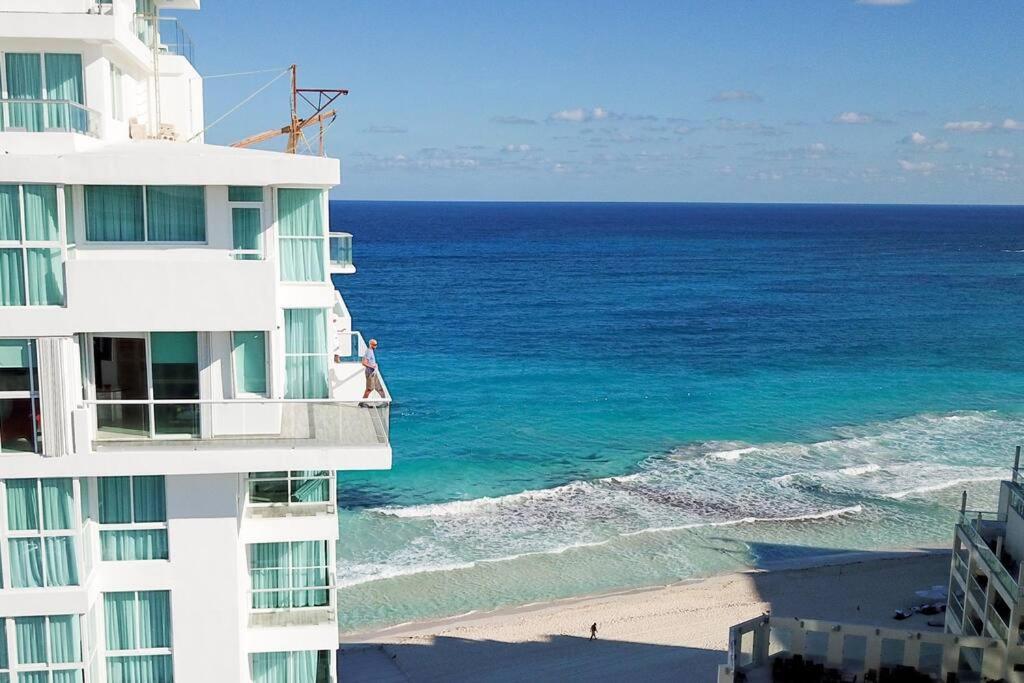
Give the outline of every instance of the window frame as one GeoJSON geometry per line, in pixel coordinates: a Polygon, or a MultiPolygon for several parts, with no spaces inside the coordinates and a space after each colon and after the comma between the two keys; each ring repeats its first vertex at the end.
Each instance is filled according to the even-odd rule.
{"type": "MultiPolygon", "coordinates": [[[[317,654],[317,676],[314,683],[334,683],[336,667],[335,652],[331,650],[325,650],[318,649],[314,650],[261,651],[248,653],[249,677],[250,682],[255,680],[255,663],[254,658],[259,655],[276,654],[285,654],[289,655],[304,652],[315,651],[317,654]],[[322,656],[326,659],[326,678],[319,678],[320,668],[320,660],[322,656]]],[[[290,679],[287,683],[293,683],[290,679]]]]}
{"type": "Polygon", "coordinates": [[[170,561],[169,537],[166,504],[166,477],[162,475],[117,475],[108,477],[96,477],[96,492],[97,510],[96,523],[99,534],[100,548],[99,562],[147,562],[170,561]],[[109,531],[150,531],[152,530],[163,530],[165,535],[165,543],[167,550],[167,557],[156,557],[130,560],[108,559],[103,556],[103,533],[109,531]],[[163,481],[164,493],[164,520],[160,522],[141,522],[135,521],[135,479],[140,476],[160,476],[163,481]],[[129,509],[133,521],[125,523],[105,523],[100,520],[99,515],[100,503],[103,497],[100,481],[104,479],[123,478],[128,479],[129,489],[129,509]]]}
{"type": "Polygon", "coordinates": [[[110,658],[116,658],[150,656],[170,656],[173,675],[173,606],[170,589],[107,591],[101,592],[103,608],[102,612],[103,618],[100,625],[104,640],[103,662],[105,668],[110,658]],[[170,640],[170,646],[155,648],[144,648],[138,647],[128,650],[113,649],[110,643],[106,642],[107,619],[106,598],[107,594],[130,593],[133,597],[134,629],[134,640],[136,644],[141,643],[142,622],[141,613],[141,602],[139,597],[141,593],[159,593],[157,592],[168,593],[168,618],[169,624],[168,633],[170,640]]]}
{"type": "Polygon", "coordinates": [[[67,308],[67,284],[66,269],[67,257],[65,185],[45,183],[0,183],[2,185],[18,187],[18,203],[20,227],[19,240],[0,240],[0,250],[16,250],[20,252],[22,285],[24,300],[22,304],[7,306],[0,306],[0,310],[7,308],[35,308],[39,309],[58,308],[67,308]],[[59,274],[62,282],[62,301],[58,304],[32,304],[29,289],[29,276],[28,251],[32,249],[56,249],[60,251],[61,261],[59,274]],[[25,185],[54,187],[55,195],[58,234],[55,240],[27,240],[27,232],[25,204],[25,185]]]}
{"type": "Polygon", "coordinates": [[[262,542],[246,544],[247,574],[249,581],[249,596],[248,605],[250,613],[265,613],[285,611],[301,611],[322,610],[336,607],[336,579],[332,559],[336,551],[335,544],[331,539],[316,538],[299,540],[262,542]],[[286,566],[253,568],[252,563],[252,547],[258,545],[282,545],[288,546],[288,562],[286,566]],[[312,542],[324,544],[324,564],[315,566],[295,565],[292,561],[292,545],[312,542]],[[253,588],[253,571],[285,571],[288,579],[288,586],[260,589],[253,588]],[[291,581],[295,571],[305,572],[324,569],[327,584],[323,586],[294,586],[291,581]],[[305,591],[323,591],[326,595],[326,603],[322,605],[295,606],[291,604],[294,593],[305,591]],[[288,606],[276,607],[255,607],[254,602],[258,593],[268,594],[283,593],[288,595],[288,606]]]}
{"type": "Polygon", "coordinates": [[[239,330],[230,332],[231,353],[230,354],[232,394],[234,398],[269,398],[271,383],[269,343],[269,332],[257,330],[239,330]],[[235,343],[235,335],[241,332],[258,332],[263,334],[264,348],[264,377],[265,389],[262,393],[243,391],[238,385],[238,363],[237,359],[238,349],[235,343]]]}
{"type": "Polygon", "coordinates": [[[326,399],[331,398],[331,374],[334,366],[331,345],[332,336],[331,321],[331,309],[327,308],[307,307],[300,307],[296,308],[282,308],[282,323],[281,328],[285,335],[281,345],[281,351],[283,355],[283,365],[285,376],[284,392],[285,400],[321,400],[317,399],[287,398],[288,380],[287,368],[289,358],[316,358],[322,354],[311,352],[289,352],[287,339],[288,331],[288,321],[287,310],[316,310],[322,312],[323,317],[325,346],[324,357],[325,368],[324,377],[327,394],[326,399]]]}
{"type": "Polygon", "coordinates": [[[82,529],[80,481],[75,477],[17,477],[3,480],[1,486],[3,494],[0,503],[0,532],[2,536],[0,558],[0,569],[3,573],[3,589],[17,591],[50,590],[54,589],[80,587],[85,579],[82,547],[86,541],[83,537],[82,529]],[[42,488],[42,479],[70,479],[72,486],[72,525],[70,529],[45,529],[42,488]],[[40,551],[40,561],[42,586],[14,587],[12,578],[10,540],[15,539],[27,539],[38,539],[40,551]],[[35,480],[36,510],[38,528],[34,530],[11,530],[8,512],[8,482],[17,480],[35,480]],[[73,584],[61,585],[49,585],[48,580],[48,562],[45,550],[45,538],[71,537],[75,556],[75,566],[78,582],[73,584]]]}
{"type": "MultiPolygon", "coordinates": [[[[36,338],[4,338],[4,340],[25,340],[28,344],[30,357],[29,364],[29,390],[0,390],[0,400],[7,399],[28,399],[31,403],[31,418],[33,426],[33,434],[32,453],[40,453],[41,440],[39,430],[36,426],[40,412],[39,400],[40,400],[39,392],[36,344],[36,338]]],[[[25,451],[5,451],[0,445],[0,453],[22,453],[25,451]]]]}
{"type": "Polygon", "coordinates": [[[336,498],[336,477],[332,474],[332,470],[323,470],[326,475],[300,476],[296,474],[302,470],[286,470],[284,476],[274,477],[253,477],[257,472],[250,472],[246,478],[246,504],[251,507],[262,508],[285,507],[328,506],[333,511],[336,498]],[[326,480],[328,484],[328,495],[326,500],[316,501],[292,501],[293,489],[293,482],[312,480],[310,479],[326,480]],[[253,487],[255,483],[264,483],[267,482],[285,482],[287,490],[287,501],[253,502],[253,487]]]}
{"type": "MultiPolygon", "coordinates": [[[[21,674],[47,672],[82,671],[82,681],[86,680],[86,657],[87,645],[82,614],[72,613],[73,614],[33,615],[25,617],[8,617],[3,620],[7,622],[5,627],[8,634],[8,669],[3,671],[16,675],[17,680],[21,680],[21,674]],[[16,627],[17,619],[41,618],[43,623],[46,663],[15,664],[12,660],[17,659],[17,640],[16,627]],[[80,659],[76,662],[70,662],[60,663],[52,661],[50,623],[51,617],[71,617],[78,620],[78,641],[80,659]],[[9,647],[13,644],[14,648],[9,647]]],[[[51,675],[47,677],[52,681],[51,675]]]]}
{"type": "Polygon", "coordinates": [[[266,260],[266,228],[265,219],[266,189],[262,186],[228,186],[228,206],[231,217],[232,237],[232,258],[236,260],[266,260]],[[259,211],[259,221],[260,227],[258,248],[254,250],[234,249],[234,211],[236,209],[255,209],[259,211]],[[231,187],[258,187],[262,195],[262,199],[258,201],[238,200],[231,200],[230,195],[231,187]],[[248,255],[255,255],[256,259],[244,259],[248,255]]]}
{"type": "MultiPolygon", "coordinates": [[[[80,106],[85,107],[88,101],[87,80],[85,76],[85,55],[80,52],[64,52],[34,51],[22,52],[10,50],[0,50],[0,99],[6,99],[9,91],[9,84],[7,79],[6,60],[6,54],[36,54],[40,62],[40,71],[42,100],[49,100],[48,96],[45,61],[45,54],[78,54],[80,58],[82,67],[82,102],[80,106]]],[[[9,103],[0,104],[0,131],[9,131],[9,103]]],[[[43,111],[43,130],[38,132],[48,132],[49,115],[49,107],[42,105],[43,111]]],[[[81,134],[78,130],[70,132],[81,134]]],[[[57,102],[62,100],[53,100],[57,102]]]]}
{"type": "Polygon", "coordinates": [[[328,190],[322,187],[309,187],[284,185],[274,187],[274,201],[273,212],[277,243],[277,280],[279,284],[294,286],[320,286],[326,284],[331,284],[329,244],[330,227],[328,190]],[[282,189],[316,190],[320,191],[320,200],[323,219],[323,234],[316,236],[285,236],[281,234],[280,219],[280,205],[279,194],[282,189]],[[283,251],[281,243],[286,240],[321,240],[321,256],[324,280],[285,280],[282,276],[281,269],[283,265],[282,257],[283,251]]]}
{"type": "Polygon", "coordinates": [[[140,187],[142,191],[142,240],[101,240],[91,239],[88,235],[89,218],[88,187],[105,187],[105,185],[83,184],[83,205],[85,222],[84,241],[89,244],[104,245],[104,247],[112,247],[123,246],[129,248],[148,245],[163,246],[186,246],[197,247],[209,245],[208,198],[207,185],[167,185],[177,187],[198,187],[202,189],[204,222],[204,239],[200,241],[162,240],[154,240],[149,238],[149,216],[148,191],[149,185],[127,185],[121,184],[117,186],[132,187],[140,187]]]}

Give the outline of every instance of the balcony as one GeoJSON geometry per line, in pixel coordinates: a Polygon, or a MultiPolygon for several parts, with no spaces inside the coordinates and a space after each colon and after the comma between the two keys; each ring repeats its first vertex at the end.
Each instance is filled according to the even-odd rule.
{"type": "Polygon", "coordinates": [[[135,14],[133,27],[135,35],[148,48],[153,49],[155,41],[156,50],[160,54],[183,56],[189,63],[195,64],[195,46],[190,36],[176,17],[160,17],[148,14],[135,14]]]}
{"type": "Polygon", "coordinates": [[[99,138],[99,129],[100,113],[76,102],[66,100],[19,99],[0,99],[0,132],[53,132],[76,133],[99,138]]]}
{"type": "MultiPolygon", "coordinates": [[[[999,560],[973,522],[969,521],[960,523],[956,526],[963,534],[973,548],[976,555],[1011,600],[1016,600],[1018,593],[1018,585],[1004,565],[999,560]]],[[[978,524],[985,523],[979,520],[978,524]]]]}
{"type": "Polygon", "coordinates": [[[329,269],[332,274],[348,274],[355,273],[355,268],[352,257],[352,236],[350,233],[338,232],[331,232],[329,235],[329,269]]]}

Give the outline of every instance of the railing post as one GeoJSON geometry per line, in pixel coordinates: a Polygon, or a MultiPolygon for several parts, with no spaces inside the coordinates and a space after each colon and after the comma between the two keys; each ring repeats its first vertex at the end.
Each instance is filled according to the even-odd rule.
{"type": "Polygon", "coordinates": [[[1019,468],[1021,452],[1021,446],[1017,445],[1015,449],[1015,456],[1013,468],[1013,481],[1016,482],[1018,477],[1019,468]]]}

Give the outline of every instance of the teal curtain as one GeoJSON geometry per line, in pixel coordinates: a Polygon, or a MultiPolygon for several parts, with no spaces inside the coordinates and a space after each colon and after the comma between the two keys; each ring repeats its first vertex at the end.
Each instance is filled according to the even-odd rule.
{"type": "Polygon", "coordinates": [[[285,309],[286,398],[327,398],[327,370],[326,355],[327,351],[325,310],[321,309],[285,309]]]}
{"type": "Polygon", "coordinates": [[[24,275],[21,249],[6,249],[0,248],[0,306],[25,306],[25,299],[24,275]]]}
{"type": "Polygon", "coordinates": [[[9,540],[11,572],[11,585],[16,588],[25,588],[42,587],[43,581],[41,543],[39,538],[14,538],[9,540]]]}
{"type": "Polygon", "coordinates": [[[16,650],[19,665],[30,664],[47,664],[46,644],[45,621],[44,617],[24,617],[15,619],[16,650]]]}
{"type": "Polygon", "coordinates": [[[165,483],[164,475],[154,475],[152,476],[138,476],[133,478],[134,492],[134,522],[166,522],[165,483]]]}
{"type": "Polygon", "coordinates": [[[325,502],[329,500],[329,481],[325,478],[311,478],[327,474],[323,471],[295,471],[292,476],[305,477],[312,477],[307,479],[296,479],[292,481],[292,489],[291,498],[292,502],[325,502]]]}
{"type": "Polygon", "coordinates": [[[10,479],[6,481],[8,526],[10,530],[19,531],[40,530],[38,510],[37,485],[38,479],[10,479]]]}
{"type": "Polygon", "coordinates": [[[318,651],[294,651],[292,652],[279,652],[255,653],[251,655],[252,667],[252,683],[317,683],[317,669],[318,651]]]}
{"type": "MultiPolygon", "coordinates": [[[[260,234],[262,229],[261,220],[261,211],[257,208],[232,208],[233,248],[237,250],[260,250],[260,234]]],[[[242,260],[261,260],[261,254],[238,254],[235,259],[242,260]]]]}
{"type": "Polygon", "coordinates": [[[59,241],[59,229],[56,186],[52,185],[23,185],[26,241],[59,241]]]}
{"type": "Polygon", "coordinates": [[[308,590],[292,590],[291,607],[305,607],[328,605],[328,594],[325,588],[328,584],[326,552],[326,541],[302,541],[290,543],[291,585],[293,589],[304,588],[308,590]]]}
{"type": "Polygon", "coordinates": [[[29,304],[34,305],[62,306],[64,302],[64,281],[62,263],[62,251],[58,248],[31,248],[27,250],[28,272],[28,284],[29,304]]]}
{"type": "MultiPolygon", "coordinates": [[[[46,92],[48,100],[64,100],[84,105],[83,75],[81,54],[46,53],[44,57],[46,80],[46,92]]],[[[48,126],[66,130],[84,132],[88,132],[88,121],[84,111],[80,108],[62,104],[56,104],[48,106],[49,114],[48,126]]]]}
{"type": "Polygon", "coordinates": [[[147,656],[131,656],[107,657],[107,683],[173,683],[172,655],[149,655],[147,656]]]}
{"type": "Polygon", "coordinates": [[[97,479],[99,496],[98,502],[99,508],[99,523],[104,524],[123,524],[132,522],[132,509],[129,477],[101,477],[97,479]]]}
{"type": "Polygon", "coordinates": [[[131,650],[138,648],[136,629],[136,601],[134,592],[111,592],[103,594],[104,604],[106,646],[108,651],[131,650]]]}
{"type": "Polygon", "coordinates": [[[73,515],[74,507],[73,487],[72,480],[68,478],[61,478],[57,479],[42,479],[42,492],[44,529],[51,530],[72,529],[74,525],[73,515]]]}
{"type": "Polygon", "coordinates": [[[266,334],[261,331],[233,332],[233,337],[235,372],[235,382],[237,391],[252,394],[265,395],[267,391],[266,344],[266,334]]]}
{"type": "Polygon", "coordinates": [[[148,241],[195,242],[205,242],[206,235],[205,186],[146,186],[146,201],[148,221],[148,241]]]}
{"type": "Polygon", "coordinates": [[[45,537],[47,577],[47,586],[60,586],[79,585],[75,548],[75,540],[73,536],[45,537]]]}
{"type": "MultiPolygon", "coordinates": [[[[153,398],[158,399],[173,399],[194,400],[199,399],[199,380],[197,332],[155,332],[150,335],[151,345],[153,398]]],[[[154,409],[156,434],[183,434],[191,436],[199,436],[199,407],[197,403],[159,404],[154,409]]]]}
{"type": "Polygon", "coordinates": [[[143,649],[160,648],[171,648],[171,623],[169,591],[142,591],[138,593],[139,607],[139,622],[140,626],[139,647],[143,649]]]}
{"type": "Polygon", "coordinates": [[[228,200],[234,202],[263,202],[263,188],[259,186],[229,186],[228,191],[228,200]]]}
{"type": "Polygon", "coordinates": [[[81,670],[66,670],[64,671],[56,671],[52,672],[52,679],[41,683],[84,683],[84,672],[81,670]]]}
{"type": "Polygon", "coordinates": [[[21,241],[22,237],[21,224],[21,216],[18,185],[0,185],[0,241],[21,241]]]}
{"type": "Polygon", "coordinates": [[[49,616],[49,628],[50,662],[60,664],[82,662],[82,653],[79,617],[75,615],[49,616]]]}
{"type": "Polygon", "coordinates": [[[278,190],[278,228],[280,237],[281,281],[321,281],[325,280],[323,241],[325,230],[322,200],[323,194],[322,190],[282,188],[278,190]]]}
{"type": "MultiPolygon", "coordinates": [[[[0,668],[5,670],[9,668],[9,659],[7,646],[6,627],[6,619],[0,619],[0,668]]],[[[4,681],[1,677],[0,681],[4,681]]]]}
{"type": "Polygon", "coordinates": [[[253,608],[262,609],[287,608],[290,604],[288,590],[288,543],[259,543],[250,545],[250,574],[253,592],[252,601],[253,608]]]}
{"type": "Polygon", "coordinates": [[[143,193],[141,186],[111,186],[84,186],[86,214],[86,238],[90,241],[144,241],[143,193]]]}
{"type": "Polygon", "coordinates": [[[104,561],[135,561],[168,559],[168,538],[166,529],[132,529],[128,530],[100,530],[101,556],[104,561]]]}
{"type": "MultiPolygon", "coordinates": [[[[8,99],[29,99],[40,100],[43,96],[40,53],[12,53],[8,52],[6,57],[7,95],[8,99]]],[[[38,132],[44,129],[43,105],[36,103],[12,104],[8,105],[8,118],[9,128],[23,128],[31,132],[38,132]]]]}

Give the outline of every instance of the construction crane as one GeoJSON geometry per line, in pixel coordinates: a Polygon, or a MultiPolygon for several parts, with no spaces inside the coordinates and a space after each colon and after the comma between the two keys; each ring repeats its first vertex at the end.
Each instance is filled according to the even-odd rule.
{"type": "Polygon", "coordinates": [[[246,138],[231,145],[233,147],[248,147],[282,135],[288,135],[286,153],[297,154],[299,140],[304,137],[302,130],[314,124],[319,124],[318,142],[319,155],[324,156],[324,139],[326,130],[336,117],[337,113],[335,109],[325,110],[341,96],[349,94],[347,89],[297,88],[297,67],[293,63],[290,67],[291,73],[291,119],[289,124],[279,129],[272,129],[246,138]],[[312,114],[303,118],[299,116],[299,98],[313,109],[312,114]]]}

